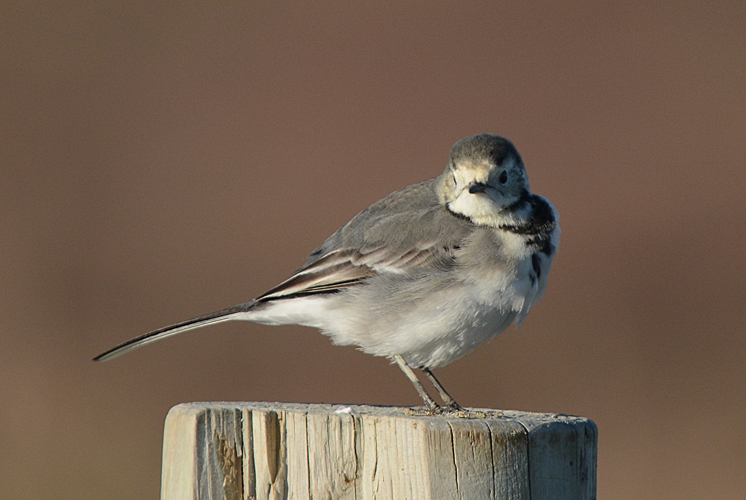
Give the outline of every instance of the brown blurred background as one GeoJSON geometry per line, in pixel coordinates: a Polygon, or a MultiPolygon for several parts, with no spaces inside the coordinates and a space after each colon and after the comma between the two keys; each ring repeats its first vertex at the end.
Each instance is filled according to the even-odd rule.
{"type": "Polygon", "coordinates": [[[287,277],[322,240],[361,209],[397,188],[440,174],[455,140],[486,130],[512,138],[524,157],[534,191],[551,199],[562,214],[563,239],[546,296],[525,323],[437,373],[459,401],[470,406],[579,414],[593,419],[600,428],[599,497],[606,499],[746,498],[746,338],[744,334],[746,192],[746,9],[743,2],[543,2],[381,2],[371,6],[326,1],[324,6],[279,2],[236,3],[76,2],[4,2],[0,9],[0,259],[0,499],[158,498],[163,419],[171,406],[186,401],[253,400],[414,405],[419,398],[397,367],[349,348],[336,347],[312,329],[230,323],[171,339],[103,365],[90,358],[117,343],[160,326],[250,299],[287,277]]]}

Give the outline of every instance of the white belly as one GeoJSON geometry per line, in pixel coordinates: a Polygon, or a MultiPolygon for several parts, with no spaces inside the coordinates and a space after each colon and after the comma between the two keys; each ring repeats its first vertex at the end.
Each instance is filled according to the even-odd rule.
{"type": "Polygon", "coordinates": [[[467,354],[506,329],[517,316],[523,312],[536,295],[538,285],[529,279],[527,270],[519,269],[512,280],[497,280],[485,275],[475,282],[448,286],[436,292],[424,294],[420,300],[407,301],[385,296],[373,284],[330,295],[319,295],[275,301],[263,308],[247,313],[243,319],[266,324],[298,324],[317,328],[330,337],[336,345],[358,345],[363,352],[388,357],[401,354],[411,366],[437,367],[445,365],[467,354]]]}

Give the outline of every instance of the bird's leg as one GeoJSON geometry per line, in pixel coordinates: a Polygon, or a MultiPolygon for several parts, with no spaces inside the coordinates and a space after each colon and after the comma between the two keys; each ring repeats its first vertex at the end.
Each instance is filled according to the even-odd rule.
{"type": "Polygon", "coordinates": [[[415,388],[423,400],[427,408],[431,411],[437,411],[440,407],[427,392],[412,370],[407,364],[401,355],[395,355],[394,358],[401,369],[413,384],[415,388]]]}
{"type": "Polygon", "coordinates": [[[438,392],[441,398],[448,408],[454,410],[459,411],[464,410],[448,393],[443,386],[437,379],[434,375],[429,368],[421,367],[421,371],[426,375],[438,392]]]}

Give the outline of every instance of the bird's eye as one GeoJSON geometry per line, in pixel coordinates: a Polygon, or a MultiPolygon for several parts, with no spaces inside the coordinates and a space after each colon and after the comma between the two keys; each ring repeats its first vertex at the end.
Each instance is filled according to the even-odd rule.
{"type": "Polygon", "coordinates": [[[507,171],[502,171],[498,179],[501,184],[505,184],[506,183],[508,178],[507,171]]]}

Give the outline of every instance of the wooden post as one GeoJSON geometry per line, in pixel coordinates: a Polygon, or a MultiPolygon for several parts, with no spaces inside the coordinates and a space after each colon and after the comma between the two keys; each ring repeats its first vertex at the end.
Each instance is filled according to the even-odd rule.
{"type": "Polygon", "coordinates": [[[161,500],[326,499],[370,500],[375,499],[436,500],[464,499],[589,500],[596,498],[597,427],[592,421],[578,417],[509,411],[471,410],[469,418],[413,415],[409,408],[276,403],[194,403],[177,405],[169,412],[165,426],[161,500]]]}

